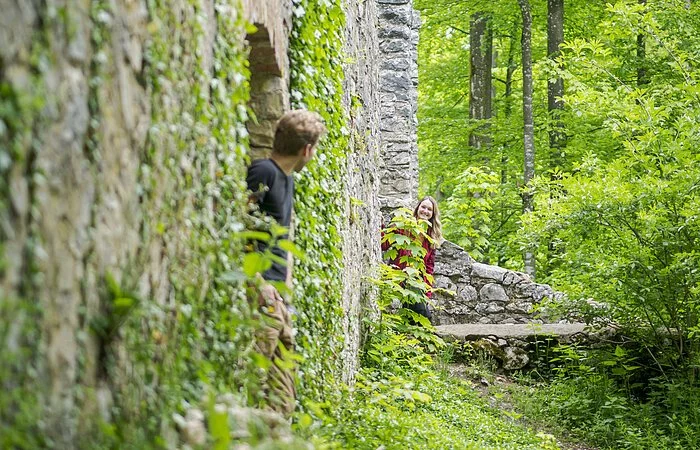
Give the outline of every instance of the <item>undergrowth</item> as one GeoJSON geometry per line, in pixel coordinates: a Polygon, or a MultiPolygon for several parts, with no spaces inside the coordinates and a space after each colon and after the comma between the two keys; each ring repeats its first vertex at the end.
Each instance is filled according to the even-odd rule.
{"type": "Polygon", "coordinates": [[[551,379],[534,381],[532,377],[524,377],[519,385],[513,385],[512,396],[517,409],[529,419],[603,449],[642,449],[647,450],[700,449],[700,387],[673,379],[670,374],[630,384],[630,379],[640,379],[629,374],[639,367],[628,364],[614,364],[618,359],[631,363],[629,356],[618,347],[614,352],[598,351],[566,350],[568,355],[579,355],[574,359],[570,359],[551,379]]]}

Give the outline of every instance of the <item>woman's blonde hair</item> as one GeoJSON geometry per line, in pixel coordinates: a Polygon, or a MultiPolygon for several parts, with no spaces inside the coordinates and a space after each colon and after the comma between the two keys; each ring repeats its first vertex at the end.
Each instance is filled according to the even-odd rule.
{"type": "Polygon", "coordinates": [[[433,241],[432,245],[433,249],[439,247],[443,241],[439,211],[438,205],[436,200],[431,196],[425,196],[419,200],[415,208],[413,213],[414,217],[417,217],[418,210],[423,201],[428,200],[432,203],[433,209],[433,217],[429,220],[430,226],[428,230],[428,234],[433,241]]]}

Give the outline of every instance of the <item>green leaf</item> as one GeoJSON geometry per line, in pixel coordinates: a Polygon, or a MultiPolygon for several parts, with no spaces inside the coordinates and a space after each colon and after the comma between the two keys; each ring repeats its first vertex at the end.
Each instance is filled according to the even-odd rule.
{"type": "Polygon", "coordinates": [[[296,257],[300,259],[303,259],[305,255],[304,252],[299,249],[292,241],[284,239],[277,242],[277,245],[283,250],[287,251],[291,253],[296,257]]]}
{"type": "Polygon", "coordinates": [[[250,279],[244,272],[237,270],[233,270],[235,271],[230,271],[226,272],[219,276],[219,279],[221,282],[233,284],[238,284],[250,279]]]}
{"type": "Polygon", "coordinates": [[[270,234],[266,232],[248,230],[237,233],[238,237],[243,240],[256,240],[265,242],[269,242],[271,238],[270,234]]]}
{"type": "Polygon", "coordinates": [[[243,261],[243,270],[245,274],[248,278],[253,278],[256,274],[264,272],[271,267],[272,263],[269,259],[264,257],[261,253],[256,252],[252,252],[245,255],[243,261]]]}

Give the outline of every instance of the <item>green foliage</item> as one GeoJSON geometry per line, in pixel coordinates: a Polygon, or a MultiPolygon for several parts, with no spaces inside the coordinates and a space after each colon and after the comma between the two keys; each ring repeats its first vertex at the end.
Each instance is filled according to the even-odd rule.
{"type": "Polygon", "coordinates": [[[625,388],[621,388],[615,379],[601,371],[586,366],[584,361],[579,369],[571,367],[549,384],[538,384],[528,387],[515,387],[512,392],[518,409],[531,420],[544,423],[556,431],[570,433],[574,436],[600,448],[611,449],[644,449],[659,450],[697,448],[700,443],[700,435],[696,425],[699,418],[698,387],[688,387],[687,383],[656,380],[650,387],[651,394],[645,401],[631,396],[625,388]]]}
{"type": "Polygon", "coordinates": [[[0,298],[0,315],[3,319],[0,323],[0,387],[4,395],[0,395],[0,448],[13,448],[24,449],[41,448],[47,445],[43,432],[42,423],[37,419],[42,416],[43,408],[39,400],[40,393],[37,367],[35,342],[39,341],[39,334],[36,324],[41,312],[30,302],[22,301],[20,299],[0,298]]]}
{"type": "Polygon", "coordinates": [[[433,449],[437,448],[474,449],[525,449],[554,450],[560,448],[552,436],[536,432],[516,424],[502,412],[488,406],[471,384],[463,380],[442,375],[429,368],[414,368],[397,375],[393,371],[373,368],[363,369],[357,376],[355,387],[342,389],[332,403],[327,402],[311,405],[304,427],[297,432],[328,440],[328,448],[377,449],[433,449]]]}
{"type": "Polygon", "coordinates": [[[498,175],[486,168],[472,166],[467,168],[456,178],[452,194],[443,205],[443,222],[446,238],[468,250],[471,256],[478,260],[484,260],[489,249],[489,241],[488,236],[492,235],[491,227],[494,204],[498,199],[498,175]]]}
{"type": "MultiPolygon", "coordinates": [[[[49,98],[42,75],[49,49],[47,29],[33,30],[31,44],[24,52],[28,71],[23,78],[16,73],[13,80],[3,76],[0,84],[0,448],[34,449],[51,445],[45,434],[46,423],[41,420],[46,412],[41,400],[47,386],[40,377],[42,347],[41,319],[43,313],[36,303],[35,294],[39,275],[35,263],[35,251],[40,244],[35,238],[22,248],[8,243],[22,233],[31,233],[28,226],[33,200],[24,196],[32,189],[34,183],[42,181],[40,174],[35,174],[31,164],[41,144],[33,131],[44,124],[42,110],[49,98]],[[17,260],[8,261],[8,246],[14,259],[21,255],[23,265],[19,270],[11,265],[17,260]],[[24,179],[25,174],[36,175],[32,180],[24,179]]],[[[4,63],[13,64],[13,60],[4,58],[0,63],[0,73],[4,74],[11,69],[4,63]]],[[[49,26],[53,24],[50,18],[42,16],[49,26]]]]}
{"type": "MultiPolygon", "coordinates": [[[[686,53],[671,39],[665,42],[657,64],[666,59],[671,68],[643,89],[633,88],[596,60],[609,59],[610,54],[605,45],[594,41],[570,42],[566,55],[572,88],[566,97],[573,109],[587,115],[606,109],[608,116],[602,124],[610,139],[617,142],[618,149],[594,149],[555,184],[541,178],[534,184],[539,191],[537,212],[526,218],[523,242],[537,242],[555,247],[556,255],[543,263],[551,274],[547,281],[569,292],[573,298],[589,297],[604,300],[612,305],[612,318],[655,350],[664,365],[689,368],[691,379],[696,376],[700,346],[697,335],[700,308],[698,262],[700,223],[697,216],[700,162],[694,149],[697,140],[698,118],[691,106],[698,101],[693,87],[698,78],[674,62],[686,53]],[[592,76],[596,77],[593,85],[580,83],[584,76],[592,76]],[[668,337],[675,343],[671,351],[662,345],[668,337]]],[[[641,18],[637,9],[625,10],[618,5],[610,8],[622,23],[640,19],[642,28],[655,26],[659,17],[669,13],[653,11],[641,18]]],[[[678,15],[678,21],[695,20],[678,15]]]]}
{"type": "MultiPolygon", "coordinates": [[[[120,300],[134,298],[121,296],[115,282],[108,283],[113,311],[106,316],[108,333],[115,337],[105,342],[105,370],[116,389],[112,423],[103,425],[91,436],[81,437],[85,446],[108,448],[136,448],[163,447],[163,431],[174,428],[173,414],[200,399],[208,386],[219,392],[237,392],[243,402],[257,403],[261,401],[259,379],[250,344],[257,322],[247,301],[240,278],[232,281],[226,277],[242,265],[242,216],[247,201],[245,179],[248,85],[247,52],[238,39],[216,39],[214,48],[212,72],[204,68],[203,54],[187,50],[199,47],[205,33],[198,16],[207,13],[198,0],[187,1],[182,11],[167,2],[153,0],[148,2],[151,40],[147,49],[146,81],[151,88],[152,123],[138,181],[143,191],[144,224],[141,231],[144,242],[160,242],[168,251],[172,262],[167,275],[172,287],[172,300],[164,304],[141,298],[137,313],[125,314],[132,306],[120,300]],[[209,167],[216,165],[216,172],[203,170],[193,177],[192,167],[209,167]],[[192,166],[182,166],[184,160],[192,160],[192,166]]],[[[246,32],[238,1],[221,1],[216,4],[217,33],[221,36],[238,36],[246,32]]],[[[124,273],[121,279],[134,279],[148,256],[145,250],[124,273]]],[[[93,39],[97,52],[110,41],[97,34],[93,39]]],[[[95,153],[102,151],[99,133],[92,136],[95,153]]],[[[92,89],[93,103],[98,106],[101,101],[99,89],[92,89]]],[[[105,69],[99,67],[94,83],[99,83],[105,69]]]]}
{"type": "Polygon", "coordinates": [[[302,405],[308,400],[318,401],[334,390],[339,378],[341,367],[340,353],[343,345],[341,293],[342,263],[340,225],[344,209],[345,160],[348,144],[347,117],[342,104],[343,52],[345,16],[339,0],[312,1],[308,0],[294,0],[294,22],[290,44],[291,94],[293,106],[318,112],[324,119],[328,132],[319,145],[316,156],[302,173],[297,175],[295,190],[295,207],[296,217],[295,244],[306,252],[306,259],[294,265],[294,303],[298,313],[296,337],[300,354],[304,357],[303,372],[298,390],[302,405]]]}

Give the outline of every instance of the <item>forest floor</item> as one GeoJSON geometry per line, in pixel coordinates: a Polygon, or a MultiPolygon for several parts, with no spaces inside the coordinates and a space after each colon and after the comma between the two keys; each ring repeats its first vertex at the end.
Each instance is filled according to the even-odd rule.
{"type": "Polygon", "coordinates": [[[462,363],[451,363],[447,369],[452,376],[468,381],[480,395],[492,408],[500,410],[515,422],[532,429],[555,436],[558,444],[562,450],[599,450],[598,448],[577,441],[572,437],[566,435],[558,430],[553,430],[545,424],[530,419],[525,415],[519,412],[512,397],[513,391],[519,388],[518,383],[504,375],[475,371],[473,367],[462,363]]]}

